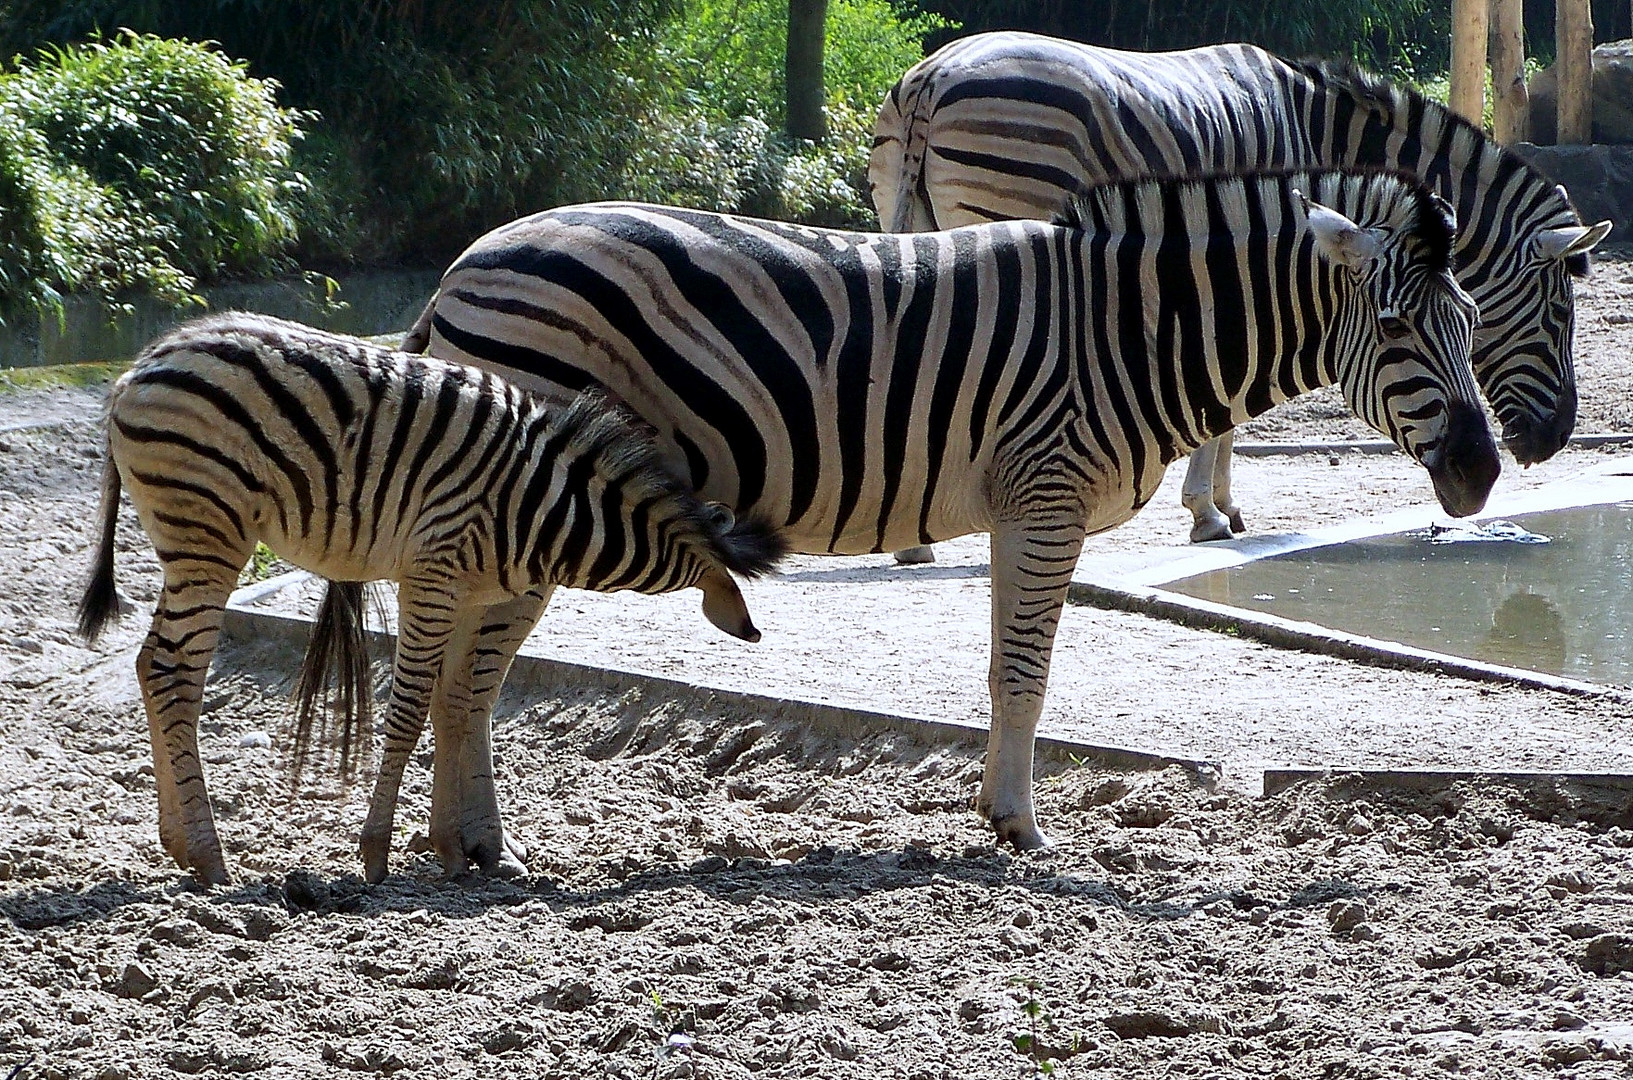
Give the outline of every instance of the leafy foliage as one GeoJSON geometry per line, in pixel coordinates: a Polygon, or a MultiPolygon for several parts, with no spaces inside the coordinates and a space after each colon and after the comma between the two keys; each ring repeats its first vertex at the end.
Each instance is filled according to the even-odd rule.
{"type": "Polygon", "coordinates": [[[290,145],[299,136],[294,117],[276,105],[274,84],[248,77],[244,66],[198,44],[126,33],[114,40],[48,49],[9,80],[14,106],[24,125],[43,136],[57,162],[65,169],[78,169],[125,202],[127,220],[152,237],[160,255],[181,274],[204,278],[233,273],[264,273],[279,265],[278,254],[296,233],[290,201],[305,185],[290,165],[290,145]]]}
{"type": "Polygon", "coordinates": [[[1347,55],[1380,70],[1425,76],[1446,67],[1449,54],[1449,5],[1442,0],[1250,0],[1147,0],[1143,3],[1120,0],[927,0],[926,6],[962,24],[968,32],[1005,28],[1025,29],[1114,47],[1145,50],[1178,49],[1226,41],[1249,41],[1285,55],[1347,55]]]}
{"type": "Polygon", "coordinates": [[[231,271],[260,272],[272,267],[295,233],[290,203],[301,182],[287,164],[295,119],[274,104],[272,86],[248,78],[241,68],[204,46],[125,35],[114,41],[54,49],[0,77],[0,316],[60,309],[63,293],[84,290],[110,300],[136,289],[177,305],[190,299],[196,279],[231,271]]]}
{"type": "Polygon", "coordinates": [[[944,20],[881,0],[831,0],[828,10],[824,76],[829,137],[821,146],[789,139],[782,131],[784,93],[783,44],[787,29],[787,0],[695,0],[662,26],[655,57],[638,83],[644,105],[638,124],[642,136],[624,165],[620,189],[628,197],[828,225],[864,228],[877,226],[866,193],[866,169],[874,116],[885,92],[906,68],[921,58],[923,36],[947,25],[944,20]]]}
{"type": "Polygon", "coordinates": [[[609,195],[636,134],[632,127],[634,82],[614,61],[638,56],[671,0],[397,0],[0,0],[0,48],[15,49],[82,39],[96,29],[122,26],[173,37],[210,38],[261,76],[279,80],[290,104],[321,114],[309,124],[313,137],[297,148],[296,164],[316,181],[303,208],[303,260],[325,263],[425,258],[440,261],[491,225],[547,205],[609,195]]]}

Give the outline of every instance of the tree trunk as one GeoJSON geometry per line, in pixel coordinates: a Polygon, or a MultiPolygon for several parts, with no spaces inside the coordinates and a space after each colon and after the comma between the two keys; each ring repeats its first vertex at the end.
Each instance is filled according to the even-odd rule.
{"type": "Polygon", "coordinates": [[[1529,102],[1524,70],[1523,0],[1492,0],[1491,63],[1494,100],[1494,136],[1500,144],[1509,145],[1526,140],[1528,134],[1529,102]]]}
{"type": "Polygon", "coordinates": [[[1588,0],[1556,0],[1556,33],[1558,85],[1558,144],[1583,144],[1591,142],[1593,102],[1592,97],[1592,63],[1593,33],[1591,9],[1588,0]]]}
{"type": "Polygon", "coordinates": [[[1486,64],[1486,53],[1490,15],[1489,0],[1452,0],[1452,44],[1449,107],[1478,127],[1482,125],[1486,64]]]}
{"type": "Polygon", "coordinates": [[[786,129],[792,137],[821,142],[825,137],[823,65],[825,23],[827,0],[790,0],[786,56],[786,129]]]}

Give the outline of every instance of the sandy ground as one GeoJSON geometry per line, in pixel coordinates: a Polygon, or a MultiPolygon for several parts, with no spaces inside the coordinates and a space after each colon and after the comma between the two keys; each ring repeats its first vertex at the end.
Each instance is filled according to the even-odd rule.
{"type": "MultiPolygon", "coordinates": [[[[1263,799],[1248,782],[1258,764],[1424,763],[1629,771],[1627,696],[1584,699],[1353,665],[1124,614],[1073,608],[1066,617],[1046,725],[1058,733],[1225,760],[1229,782],[1207,792],[1181,771],[1121,773],[1054,760],[1039,767],[1039,814],[1058,845],[1040,856],[996,851],[968,805],[979,778],[979,752],[890,734],[841,740],[758,715],[575,692],[554,700],[508,700],[495,729],[509,826],[530,846],[529,876],[516,882],[444,881],[421,841],[429,790],[428,751],[408,773],[393,876],[371,889],[356,877],[363,791],[314,776],[292,784],[279,761],[292,657],[228,652],[207,689],[202,746],[236,886],[200,892],[158,849],[151,764],[130,664],[146,618],[131,619],[92,651],[73,640],[69,618],[88,556],[99,452],[94,392],[0,393],[0,1069],[31,1077],[135,1078],[189,1074],[633,1077],[1371,1076],[1626,1076],[1633,1067],[1633,798],[1609,789],[1479,782],[1403,794],[1357,786],[1341,775],[1263,799]]],[[[565,598],[547,618],[539,652],[929,715],[984,718],[985,555],[974,541],[948,547],[931,572],[891,570],[884,560],[795,560],[784,577],[749,594],[767,642],[740,649],[713,636],[692,607],[565,598]]],[[[1237,490],[1254,530],[1302,529],[1429,499],[1428,483],[1400,458],[1348,455],[1239,462],[1237,490]]],[[[1578,325],[1583,431],[1633,431],[1633,265],[1608,262],[1583,292],[1578,325]]],[[[1329,439],[1364,435],[1327,396],[1266,417],[1242,438],[1329,439]]],[[[1175,475],[1147,512],[1090,550],[1130,551],[1183,536],[1175,475]]],[[[127,512],[120,541],[120,582],[140,606],[152,604],[157,564],[127,512]]],[[[1506,472],[1499,490],[1570,474],[1602,458],[1574,450],[1537,469],[1506,472]]]]}

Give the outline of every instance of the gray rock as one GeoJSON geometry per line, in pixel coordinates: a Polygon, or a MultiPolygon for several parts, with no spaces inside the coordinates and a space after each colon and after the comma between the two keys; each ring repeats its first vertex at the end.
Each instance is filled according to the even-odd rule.
{"type": "Polygon", "coordinates": [[[1521,142],[1510,148],[1553,181],[1565,187],[1573,204],[1586,223],[1611,220],[1616,225],[1609,238],[1613,243],[1633,239],[1633,146],[1602,145],[1582,146],[1540,146],[1521,142]]]}
{"type": "MultiPolygon", "coordinates": [[[[1623,40],[1599,45],[1593,50],[1592,105],[1592,142],[1598,144],[1633,144],[1633,41],[1623,40]]],[[[1540,145],[1554,145],[1557,141],[1557,116],[1558,78],[1556,64],[1532,76],[1527,88],[1530,100],[1529,140],[1540,145]]]]}

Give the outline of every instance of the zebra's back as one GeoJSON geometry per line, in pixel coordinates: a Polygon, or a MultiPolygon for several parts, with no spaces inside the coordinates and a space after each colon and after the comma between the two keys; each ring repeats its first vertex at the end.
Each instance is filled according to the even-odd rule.
{"type": "Polygon", "coordinates": [[[878,121],[868,180],[883,227],[900,230],[910,227],[916,212],[923,228],[943,228],[1008,218],[1052,219],[1072,193],[1085,185],[1149,175],[1176,176],[1320,165],[1304,131],[1285,122],[1289,68],[1275,56],[1249,44],[1231,44],[1165,53],[1128,52],[1017,32],[974,36],[954,41],[908,71],[886,97],[878,121]],[[902,186],[935,192],[926,209],[904,209],[902,186]]]}
{"type": "Polygon", "coordinates": [[[154,505],[185,505],[225,537],[262,539],[290,561],[329,577],[351,580],[397,579],[426,547],[457,546],[496,470],[506,467],[522,447],[517,433],[522,394],[485,371],[416,358],[355,339],[260,316],[230,313],[190,323],[153,343],[115,385],[109,401],[110,447],[130,490],[150,489],[154,505]]]}

